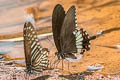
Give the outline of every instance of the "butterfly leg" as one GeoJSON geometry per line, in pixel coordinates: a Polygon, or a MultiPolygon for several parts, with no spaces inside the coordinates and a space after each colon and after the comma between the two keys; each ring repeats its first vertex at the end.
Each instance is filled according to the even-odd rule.
{"type": "Polygon", "coordinates": [[[63,60],[62,58],[62,60],[62,71],[64,67],[63,60]]]}
{"type": "Polygon", "coordinates": [[[60,61],[59,59],[56,64],[56,69],[60,61]]]}
{"type": "Polygon", "coordinates": [[[55,64],[56,64],[58,60],[56,60],[57,61],[54,61],[53,65],[55,68],[55,64]]]}
{"type": "Polygon", "coordinates": [[[56,55],[55,56],[53,56],[53,59],[50,61],[53,62],[53,64],[52,63],[50,63],[50,68],[52,68],[56,62],[54,59],[55,59],[56,55]],[[53,62],[53,60],[55,61],[53,62]]]}
{"type": "Polygon", "coordinates": [[[57,68],[58,63],[59,65],[60,60],[56,60],[56,62],[55,60],[52,66],[56,67],[57,68]]]}
{"type": "Polygon", "coordinates": [[[30,80],[29,79],[30,74],[29,73],[25,73],[24,76],[26,80],[30,80]]]}
{"type": "Polygon", "coordinates": [[[68,61],[68,72],[69,70],[69,60],[65,59],[68,61]]]}
{"type": "Polygon", "coordinates": [[[49,36],[47,36],[48,41],[52,44],[50,48],[48,49],[51,50],[54,46],[53,42],[49,39],[49,36]]]}
{"type": "Polygon", "coordinates": [[[69,60],[68,62],[68,72],[69,70],[69,60]]]}

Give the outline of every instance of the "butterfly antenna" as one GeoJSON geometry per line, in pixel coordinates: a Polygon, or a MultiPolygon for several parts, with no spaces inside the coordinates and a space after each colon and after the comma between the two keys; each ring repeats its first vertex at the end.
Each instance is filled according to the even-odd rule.
{"type": "Polygon", "coordinates": [[[56,64],[56,69],[57,67],[60,62],[60,60],[58,60],[56,64]]]}
{"type": "MultiPolygon", "coordinates": [[[[50,61],[52,62],[54,61],[52,60],[54,60],[56,56],[57,55],[53,56],[53,59],[50,61]]],[[[53,64],[52,66],[52,63],[51,63],[50,64],[50,68],[52,68],[53,64]]],[[[53,63],[54,64],[56,62],[53,63]]]]}
{"type": "Polygon", "coordinates": [[[49,49],[49,51],[55,46],[52,45],[49,49]]]}
{"type": "Polygon", "coordinates": [[[58,64],[59,64],[60,60],[56,60],[54,63],[54,67],[57,68],[58,64]]]}
{"type": "Polygon", "coordinates": [[[47,36],[48,41],[50,41],[52,45],[54,45],[53,42],[48,38],[53,36],[47,36]]]}
{"type": "Polygon", "coordinates": [[[51,50],[54,46],[53,42],[48,38],[52,36],[47,36],[48,41],[53,45],[48,49],[51,50]]]}

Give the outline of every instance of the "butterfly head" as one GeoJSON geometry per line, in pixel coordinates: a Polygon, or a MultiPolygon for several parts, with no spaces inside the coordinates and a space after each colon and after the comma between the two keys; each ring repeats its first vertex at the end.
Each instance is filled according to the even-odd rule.
{"type": "Polygon", "coordinates": [[[59,61],[61,58],[61,57],[60,53],[56,52],[55,53],[55,54],[57,57],[59,61]]]}
{"type": "Polygon", "coordinates": [[[33,73],[33,70],[31,65],[27,66],[27,69],[24,71],[28,73],[33,73]]]}

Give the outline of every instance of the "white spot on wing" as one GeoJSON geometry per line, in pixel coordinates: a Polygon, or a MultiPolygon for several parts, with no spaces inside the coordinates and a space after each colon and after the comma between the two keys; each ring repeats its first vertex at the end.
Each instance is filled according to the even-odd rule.
{"type": "Polygon", "coordinates": [[[35,31],[33,31],[32,34],[35,34],[35,31]]]}
{"type": "Polygon", "coordinates": [[[83,38],[81,38],[77,40],[76,43],[80,43],[78,42],[83,41],[83,38]]]}
{"type": "Polygon", "coordinates": [[[35,40],[31,46],[32,49],[33,47],[36,43],[36,42],[35,40]]]}
{"type": "Polygon", "coordinates": [[[31,28],[31,31],[33,31],[33,28],[31,28]]]}
{"type": "Polygon", "coordinates": [[[75,47],[79,48],[83,48],[82,45],[78,45],[75,47]]]}
{"type": "Polygon", "coordinates": [[[78,35],[80,36],[77,36],[76,40],[80,39],[81,37],[82,39],[82,34],[78,35]]]}
{"type": "Polygon", "coordinates": [[[76,36],[77,36],[81,34],[79,30],[76,34],[76,36]]]}
{"type": "Polygon", "coordinates": [[[79,42],[77,43],[75,44],[77,45],[82,45],[83,42],[79,42]]]}

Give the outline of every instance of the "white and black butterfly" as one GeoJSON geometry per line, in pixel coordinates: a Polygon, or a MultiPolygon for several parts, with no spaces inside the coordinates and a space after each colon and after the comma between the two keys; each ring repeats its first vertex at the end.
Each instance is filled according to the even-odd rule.
{"type": "Polygon", "coordinates": [[[25,58],[26,62],[27,72],[31,73],[35,72],[39,72],[43,71],[43,70],[48,68],[48,66],[49,62],[47,58],[48,56],[49,51],[48,50],[47,48],[42,48],[37,37],[36,31],[35,30],[33,26],[30,22],[26,22],[24,25],[24,35],[23,33],[24,39],[24,46],[25,58]]]}
{"type": "Polygon", "coordinates": [[[69,58],[76,59],[75,55],[74,54],[78,53],[82,54],[86,51],[84,50],[90,50],[90,40],[96,37],[89,37],[89,36],[85,30],[81,28],[82,29],[78,29],[77,26],[76,14],[75,10],[76,10],[75,6],[71,6],[67,12],[66,15],[64,9],[60,4],[57,4],[54,9],[53,11],[52,18],[52,26],[53,36],[56,47],[58,51],[59,52],[54,53],[57,54],[58,60],[61,59],[69,58]]]}

